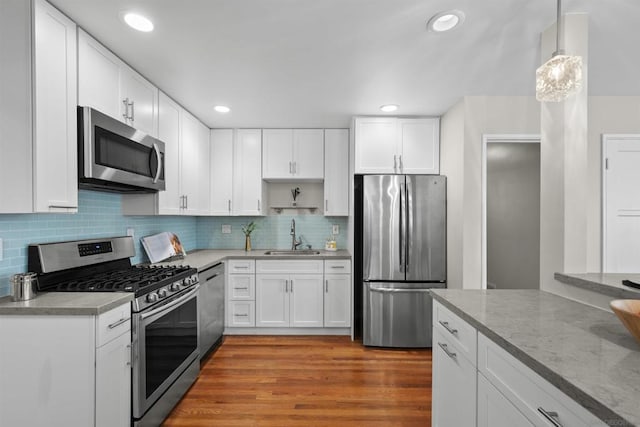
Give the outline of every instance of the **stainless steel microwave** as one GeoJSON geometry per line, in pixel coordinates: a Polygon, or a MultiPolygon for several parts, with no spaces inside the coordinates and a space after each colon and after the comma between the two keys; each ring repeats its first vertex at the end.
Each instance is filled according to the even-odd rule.
{"type": "Polygon", "coordinates": [[[164,163],[165,144],[160,140],[89,107],[78,106],[78,169],[79,187],[125,193],[149,193],[165,190],[164,163]]]}

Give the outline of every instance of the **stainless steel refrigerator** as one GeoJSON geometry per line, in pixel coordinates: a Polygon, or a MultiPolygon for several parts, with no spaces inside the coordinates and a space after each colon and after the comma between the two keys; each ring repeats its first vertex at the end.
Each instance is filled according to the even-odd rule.
{"type": "Polygon", "coordinates": [[[428,289],[446,287],[446,177],[433,175],[366,175],[361,177],[362,183],[361,229],[358,235],[362,238],[361,251],[363,298],[363,344],[367,346],[392,347],[432,347],[432,301],[428,289]]]}

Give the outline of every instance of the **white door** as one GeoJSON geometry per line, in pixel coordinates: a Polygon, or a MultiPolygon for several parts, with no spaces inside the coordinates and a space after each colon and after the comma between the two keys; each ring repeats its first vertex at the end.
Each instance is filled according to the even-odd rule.
{"type": "Polygon", "coordinates": [[[290,318],[292,327],[323,327],[323,275],[291,275],[289,284],[290,290],[290,318]]]}
{"type": "Polygon", "coordinates": [[[635,273],[640,272],[640,191],[638,185],[640,181],[640,135],[603,135],[604,168],[603,173],[603,273],[635,273]]]}
{"type": "Polygon", "coordinates": [[[400,173],[409,174],[439,174],[439,118],[430,118],[428,119],[398,119],[398,137],[401,147],[401,153],[398,161],[400,173]]]}
{"type": "MultiPolygon", "coordinates": [[[[128,114],[130,118],[129,125],[146,133],[157,138],[158,130],[158,89],[140,75],[129,69],[124,67],[121,71],[121,79],[122,91],[129,100],[128,114]]],[[[125,107],[123,103],[122,107],[125,107]]]]}
{"type": "Polygon", "coordinates": [[[481,374],[478,372],[477,421],[477,427],[527,427],[536,425],[531,422],[497,389],[481,374]]]}
{"type": "Polygon", "coordinates": [[[397,140],[397,119],[393,118],[379,117],[363,117],[355,119],[355,173],[370,173],[389,174],[400,173],[398,170],[398,154],[399,152],[397,140]]]}
{"type": "Polygon", "coordinates": [[[324,277],[325,282],[324,289],[324,327],[351,327],[351,275],[346,274],[332,275],[327,273],[324,277]]]}
{"type": "Polygon", "coordinates": [[[256,275],[256,327],[289,327],[289,301],[290,297],[289,288],[289,275],[256,275]]]}
{"type": "Polygon", "coordinates": [[[324,150],[325,150],[324,163],[324,216],[347,216],[349,204],[349,134],[347,129],[325,129],[324,150]]]}
{"type": "Polygon", "coordinates": [[[433,361],[432,398],[432,427],[471,426],[476,426],[476,367],[470,362],[443,337],[439,330],[434,329],[433,340],[433,350],[432,357],[433,361]],[[443,349],[441,345],[447,345],[443,349]]]}
{"type": "Polygon", "coordinates": [[[293,132],[293,171],[296,178],[301,179],[322,180],[324,176],[324,133],[323,129],[295,129],[293,132]]]}
{"type": "Polygon", "coordinates": [[[261,129],[240,129],[236,131],[236,137],[234,142],[233,183],[233,193],[232,210],[234,215],[241,215],[251,216],[262,215],[262,160],[261,129]]]}
{"type": "Polygon", "coordinates": [[[76,25],[61,13],[44,1],[37,1],[35,5],[35,109],[34,162],[35,192],[34,196],[35,212],[76,212],[78,207],[77,160],[77,86],[76,25]]]}
{"type": "Polygon", "coordinates": [[[94,39],[82,30],[78,30],[78,105],[83,106],[90,106],[101,112],[119,120],[125,122],[121,112],[122,100],[120,92],[120,73],[121,61],[94,39]]]}
{"type": "Polygon", "coordinates": [[[232,200],[233,146],[233,129],[211,129],[210,141],[211,159],[210,165],[211,169],[210,192],[211,214],[225,216],[231,215],[232,211],[232,200]]]}
{"type": "Polygon", "coordinates": [[[293,174],[293,129],[263,129],[263,139],[262,143],[263,155],[262,161],[263,173],[262,177],[265,179],[276,179],[291,178],[293,174]]]}
{"type": "Polygon", "coordinates": [[[180,128],[181,132],[180,143],[180,162],[181,176],[180,193],[182,197],[181,204],[183,213],[193,215],[197,214],[197,198],[199,193],[198,170],[200,151],[198,120],[186,111],[182,109],[180,111],[180,128]]]}
{"type": "Polygon", "coordinates": [[[159,100],[159,139],[165,143],[165,155],[164,159],[165,171],[165,191],[158,192],[159,202],[159,214],[176,215],[180,213],[180,146],[180,115],[181,107],[163,93],[160,93],[159,100]]]}
{"type": "Polygon", "coordinates": [[[129,425],[131,418],[131,336],[128,330],[126,333],[104,345],[96,350],[96,427],[108,427],[129,425]]]}

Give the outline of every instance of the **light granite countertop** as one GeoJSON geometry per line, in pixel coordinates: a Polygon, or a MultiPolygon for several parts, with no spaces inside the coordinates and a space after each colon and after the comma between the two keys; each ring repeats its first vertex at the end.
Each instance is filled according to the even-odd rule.
{"type": "Polygon", "coordinates": [[[265,255],[265,252],[271,249],[255,249],[251,251],[237,250],[211,249],[205,249],[188,252],[185,258],[167,262],[160,262],[155,265],[188,265],[201,271],[220,262],[229,259],[264,259],[273,260],[292,259],[352,259],[350,254],[347,250],[329,251],[319,250],[320,254],[316,255],[265,255]]]}
{"type": "Polygon", "coordinates": [[[606,423],[617,426],[640,426],[640,346],[627,331],[614,314],[569,300],[549,293],[533,290],[431,290],[433,297],[522,362],[606,423]]]}
{"type": "Polygon", "coordinates": [[[621,299],[640,299],[640,289],[633,288],[622,284],[622,280],[629,280],[636,283],[640,283],[640,274],[622,273],[555,273],[554,278],[560,282],[574,286],[583,288],[616,298],[621,299]]]}
{"type": "Polygon", "coordinates": [[[13,302],[10,296],[0,297],[0,315],[98,315],[108,311],[113,308],[129,302],[134,298],[133,292],[43,292],[37,294],[35,298],[25,301],[13,302]]]}

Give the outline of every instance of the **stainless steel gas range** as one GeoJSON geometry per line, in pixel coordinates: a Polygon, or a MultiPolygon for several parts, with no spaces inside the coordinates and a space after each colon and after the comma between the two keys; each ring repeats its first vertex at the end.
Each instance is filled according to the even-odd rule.
{"type": "Polygon", "coordinates": [[[135,292],[132,307],[132,424],[136,426],[159,426],[199,375],[198,325],[198,299],[199,287],[197,269],[184,266],[155,267],[151,266],[132,266],[129,258],[135,255],[133,240],[130,236],[39,244],[29,246],[28,260],[29,270],[38,273],[38,290],[61,292],[135,292]]]}

